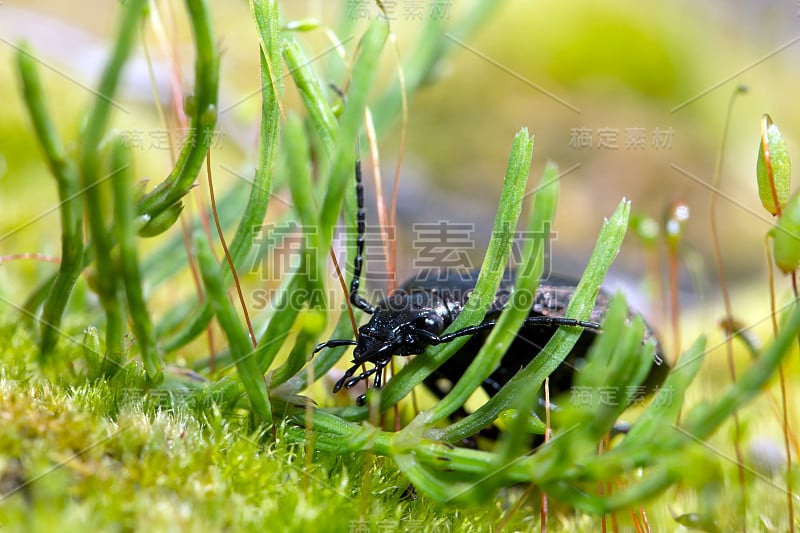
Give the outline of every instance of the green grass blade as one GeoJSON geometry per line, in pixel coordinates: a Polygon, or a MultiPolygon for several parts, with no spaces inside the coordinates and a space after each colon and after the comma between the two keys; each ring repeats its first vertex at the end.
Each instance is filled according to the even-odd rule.
{"type": "Polygon", "coordinates": [[[137,213],[147,215],[153,218],[183,198],[192,187],[203,164],[206,155],[213,141],[218,112],[217,105],[219,77],[219,58],[211,25],[211,19],[207,4],[204,0],[186,0],[187,9],[194,38],[196,54],[195,63],[195,84],[193,94],[188,98],[185,110],[190,119],[187,139],[180,152],[175,166],[167,178],[159,184],[139,202],[137,213]]]}
{"type": "Polygon", "coordinates": [[[290,331],[301,309],[299,305],[295,305],[293,295],[297,291],[305,290],[305,279],[299,274],[305,267],[305,258],[301,258],[300,266],[297,271],[291,273],[289,283],[279,289],[278,301],[275,307],[279,310],[270,320],[264,332],[259,339],[256,355],[258,366],[264,372],[271,366],[286,338],[286,333],[290,331]]]}
{"type": "MultiPolygon", "coordinates": [[[[568,355],[582,332],[581,328],[560,327],[556,333],[533,361],[513,377],[500,392],[469,416],[453,424],[443,431],[432,430],[428,433],[428,437],[449,442],[456,442],[474,433],[493,421],[501,412],[511,407],[521,392],[529,389],[540,388],[546,377],[550,375],[568,355]]],[[[611,264],[618,253],[624,237],[630,212],[630,203],[623,199],[610,219],[605,222],[602,228],[592,255],[567,309],[566,316],[582,320],[588,320],[594,305],[603,279],[611,264]]]]}
{"type": "Polygon", "coordinates": [[[303,369],[311,355],[316,340],[325,328],[327,313],[327,308],[325,290],[324,267],[327,256],[319,247],[318,218],[314,197],[309,160],[309,146],[302,122],[297,116],[293,115],[288,118],[285,134],[288,153],[288,164],[291,175],[290,186],[294,206],[301,223],[303,242],[301,268],[292,275],[304,277],[301,282],[305,289],[305,303],[311,308],[302,313],[297,322],[301,325],[296,342],[285,364],[277,369],[272,380],[273,385],[282,384],[303,369]]]}
{"type": "MultiPolygon", "coordinates": [[[[705,339],[701,337],[683,356],[684,363],[672,371],[664,387],[674,387],[673,394],[674,402],[663,402],[651,407],[632,430],[632,443],[628,444],[625,438],[619,447],[604,455],[590,459],[585,469],[574,473],[576,478],[586,479],[587,470],[596,478],[606,479],[624,469],[640,468],[657,460],[661,464],[640,482],[604,498],[585,496],[580,499],[570,499],[571,503],[582,510],[599,514],[625,508],[652,497],[666,489],[681,476],[683,451],[688,444],[706,439],[738,410],[758,394],[777,370],[800,334],[800,306],[794,306],[774,342],[738,378],[716,402],[696,405],[685,416],[679,429],[672,421],[680,408],[683,391],[700,366],[705,339]],[[651,436],[658,431],[659,439],[644,439],[646,433],[651,436]]],[[[572,478],[570,472],[561,472],[572,478]]]]}
{"type": "MultiPolygon", "coordinates": [[[[316,379],[327,374],[339,360],[348,348],[347,346],[329,349],[316,355],[311,364],[312,366],[310,374],[316,379]]],[[[288,391],[295,393],[305,389],[308,385],[309,373],[304,370],[288,380],[285,385],[288,391]]],[[[353,334],[352,326],[346,313],[343,313],[330,338],[350,338],[353,334]]]]}
{"type": "Polygon", "coordinates": [[[712,406],[702,404],[695,406],[687,414],[682,425],[689,434],[701,439],[705,438],[714,431],[737,410],[753,399],[776,373],[779,366],[800,334],[800,306],[795,303],[791,308],[786,319],[781,325],[779,333],[774,342],[752,364],[719,398],[712,406]]]}
{"type": "Polygon", "coordinates": [[[123,169],[113,175],[112,179],[114,198],[114,209],[115,231],[119,247],[119,269],[123,283],[133,328],[140,351],[144,367],[150,379],[154,381],[161,381],[161,363],[153,331],[153,323],[147,308],[142,289],[142,279],[140,274],[136,246],[135,209],[132,199],[131,176],[132,176],[130,155],[127,148],[119,139],[112,147],[112,168],[123,169]]]}
{"type": "MultiPolygon", "coordinates": [[[[250,254],[254,241],[254,233],[260,228],[268,207],[272,185],[273,171],[276,159],[281,118],[280,109],[280,100],[283,86],[281,77],[278,73],[280,66],[280,25],[276,0],[259,0],[252,3],[251,8],[259,35],[260,45],[262,112],[261,119],[258,162],[249,197],[229,248],[234,267],[238,269],[242,268],[250,254]]],[[[188,343],[205,330],[211,319],[210,306],[204,302],[188,323],[164,342],[165,349],[174,350],[188,343]]],[[[221,273],[224,286],[229,286],[233,278],[228,266],[224,265],[221,273]]]]}
{"type": "MultiPolygon", "coordinates": [[[[334,229],[341,207],[347,184],[351,182],[357,134],[362,121],[368,95],[376,74],[377,63],[388,34],[388,28],[385,20],[373,20],[360,43],[360,51],[355,61],[344,110],[335,134],[337,141],[333,155],[333,164],[329,170],[329,175],[321,181],[325,193],[319,213],[318,238],[315,259],[319,265],[320,271],[331,244],[334,229]]],[[[314,376],[322,376],[336,361],[344,351],[340,350],[328,350],[314,362],[314,376]]],[[[291,378],[292,387],[306,387],[308,376],[303,372],[291,378]]],[[[336,329],[341,332],[348,323],[346,316],[342,316],[336,329]]],[[[330,125],[320,116],[319,121],[315,126],[326,130],[330,125]]],[[[308,95],[315,94],[317,98],[321,98],[321,90],[313,90],[306,87],[305,91],[308,95]]],[[[312,108],[319,107],[322,103],[310,101],[306,104],[312,108]]],[[[323,135],[333,138],[334,131],[323,131],[323,135]]],[[[318,287],[322,287],[323,280],[320,274],[318,287]]],[[[314,83],[310,77],[302,83],[314,83]]],[[[273,329],[271,322],[267,332],[273,329]]]]}
{"type": "Polygon", "coordinates": [[[706,341],[705,337],[700,337],[683,353],[681,359],[687,362],[670,373],[660,390],[668,392],[669,396],[659,396],[660,392],[656,392],[654,398],[645,410],[638,418],[629,432],[619,444],[605,454],[586,461],[585,468],[596,479],[606,479],[623,471],[624,466],[645,467],[666,452],[662,449],[655,449],[652,436],[663,432],[665,428],[672,426],[676,421],[683,405],[683,400],[686,390],[698,372],[702,362],[706,341]]]}
{"type": "Polygon", "coordinates": [[[294,208],[300,220],[304,248],[301,253],[309,258],[303,273],[306,277],[309,303],[318,309],[326,309],[325,281],[324,277],[327,255],[324,250],[320,248],[318,228],[319,224],[318,209],[314,198],[310,159],[310,148],[302,122],[298,117],[292,115],[287,122],[285,140],[287,145],[289,174],[293,177],[289,182],[294,208]]]}
{"type": "MultiPolygon", "coordinates": [[[[142,259],[141,268],[143,276],[148,280],[149,287],[155,289],[187,267],[188,263],[188,255],[171,253],[183,246],[183,236],[181,232],[176,232],[168,237],[166,235],[162,243],[146,257],[142,259]]],[[[224,192],[217,202],[217,207],[220,224],[224,231],[230,230],[239,219],[241,215],[241,206],[247,202],[248,194],[244,187],[234,187],[224,192]]],[[[202,228],[200,217],[195,215],[189,224],[191,231],[196,231],[202,228]]],[[[204,215],[208,221],[214,216],[209,208],[204,215]]],[[[191,305],[197,307],[196,297],[191,305]]],[[[181,313],[185,319],[186,313],[181,313]]]]}
{"type": "Polygon", "coordinates": [[[628,404],[618,392],[627,390],[627,386],[638,386],[652,364],[653,358],[652,345],[643,345],[644,322],[637,316],[629,325],[627,307],[622,295],[616,295],[610,302],[603,324],[603,332],[590,348],[586,364],[576,375],[574,381],[574,390],[585,391],[592,400],[588,402],[572,402],[554,415],[560,428],[573,428],[562,437],[558,452],[562,456],[582,457],[590,455],[600,441],[611,429],[628,404]],[[601,395],[604,391],[612,393],[614,398],[603,402],[601,395]]]}
{"type": "MultiPolygon", "coordinates": [[[[112,239],[106,227],[107,217],[103,209],[104,201],[100,185],[102,181],[99,171],[100,144],[106,128],[113,100],[124,64],[132,48],[146,3],[142,0],[132,0],[125,7],[118,36],[110,59],[104,70],[98,89],[98,94],[89,111],[79,153],[79,167],[90,234],[95,254],[97,291],[106,315],[106,373],[114,374],[123,362],[124,353],[123,344],[124,318],[120,300],[119,286],[111,257],[112,239]]],[[[111,168],[111,174],[124,171],[124,168],[111,168]]]]}
{"type": "MultiPolygon", "coordinates": [[[[513,143],[492,235],[475,288],[463,310],[447,331],[451,332],[480,322],[493,300],[509,257],[513,237],[524,198],[534,140],[529,137],[526,129],[522,129],[516,136],[513,143]]],[[[432,347],[413,360],[392,378],[381,393],[381,410],[385,411],[404,397],[431,372],[450,357],[467,341],[467,336],[442,345],[432,347]]],[[[366,407],[351,407],[335,411],[347,419],[362,419],[366,417],[367,411],[366,407]]]]}
{"type": "Polygon", "coordinates": [[[277,368],[270,381],[270,386],[275,387],[283,383],[303,369],[310,357],[317,340],[324,329],[325,323],[325,313],[317,309],[309,309],[301,312],[296,321],[300,326],[294,345],[285,363],[277,368]]]}
{"type": "Polygon", "coordinates": [[[309,116],[310,121],[328,157],[333,154],[336,143],[337,121],[325,95],[323,85],[315,74],[307,57],[303,52],[295,38],[285,38],[283,42],[283,56],[309,116]]]}
{"type": "MultiPolygon", "coordinates": [[[[440,420],[448,416],[464,405],[469,397],[499,365],[506,351],[516,337],[517,333],[530,312],[535,294],[543,269],[543,258],[547,240],[550,236],[550,229],[555,213],[559,193],[558,170],[555,165],[548,165],[537,193],[534,198],[527,231],[534,236],[525,243],[522,259],[516,278],[515,287],[507,306],[501,314],[496,325],[492,330],[478,354],[465,371],[461,378],[448,395],[433,408],[428,417],[431,422],[440,420]]],[[[523,168],[529,168],[532,152],[527,152],[527,165],[523,164],[523,168]]]]}
{"type": "Polygon", "coordinates": [[[320,250],[328,250],[331,244],[334,228],[340,212],[345,189],[352,179],[353,163],[356,156],[356,140],[363,118],[368,95],[377,74],[377,64],[388,34],[388,23],[382,19],[374,19],[360,42],[360,50],[354,64],[352,76],[343,112],[340,120],[335,153],[329,179],[325,180],[327,184],[327,190],[320,209],[320,250]]]}
{"type": "Polygon", "coordinates": [[[194,240],[197,251],[197,258],[212,310],[217,317],[218,321],[226,336],[241,381],[251,403],[254,413],[268,424],[272,424],[272,411],[265,380],[257,365],[249,335],[244,326],[230,300],[221,281],[220,270],[212,255],[210,247],[204,234],[199,233],[194,240]]]}
{"type": "MultiPolygon", "coordinates": [[[[529,137],[527,130],[523,128],[514,139],[492,234],[475,288],[463,310],[447,331],[454,331],[480,322],[491,304],[507,264],[524,197],[533,147],[533,139],[529,137]]],[[[439,365],[451,357],[468,339],[465,337],[449,343],[431,348],[413,360],[388,383],[381,397],[381,410],[388,409],[406,395],[439,365]]]]}
{"type": "Polygon", "coordinates": [[[58,272],[48,287],[41,318],[40,360],[45,360],[49,355],[56,342],[63,313],[74,285],[83,268],[82,201],[79,195],[80,187],[80,175],[77,167],[67,154],[47,108],[37,68],[27,45],[23,43],[17,55],[17,65],[23,91],[23,98],[39,141],[51,171],[57,182],[60,206],[61,240],[61,260],[58,272]]]}

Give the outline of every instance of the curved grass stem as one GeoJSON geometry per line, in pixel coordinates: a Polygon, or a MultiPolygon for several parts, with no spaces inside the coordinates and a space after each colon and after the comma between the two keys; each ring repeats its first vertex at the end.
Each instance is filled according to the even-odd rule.
{"type": "Polygon", "coordinates": [[[147,308],[142,288],[142,280],[139,267],[136,246],[135,209],[132,199],[130,154],[122,141],[118,140],[112,147],[112,168],[122,169],[112,176],[114,203],[114,227],[119,247],[119,264],[118,269],[122,279],[133,328],[147,375],[153,381],[161,381],[161,363],[154,335],[153,323],[147,308]]]}
{"type": "Polygon", "coordinates": [[[219,76],[219,58],[212,30],[210,12],[205,0],[186,0],[187,9],[194,38],[196,54],[195,65],[195,82],[194,93],[184,101],[185,110],[190,119],[187,138],[178,156],[176,165],[166,179],[140,200],[136,213],[154,218],[178,202],[191,190],[201,168],[206,154],[214,139],[218,113],[217,104],[219,76]]]}
{"type": "MultiPolygon", "coordinates": [[[[231,260],[234,269],[241,269],[250,255],[255,241],[254,236],[260,228],[269,204],[281,122],[280,101],[282,89],[281,77],[278,73],[280,65],[280,26],[276,0],[252,2],[251,6],[260,38],[261,85],[262,107],[258,161],[250,193],[229,248],[231,260]]],[[[163,343],[166,349],[173,350],[185,345],[205,330],[212,317],[208,302],[203,302],[184,327],[163,343]]],[[[229,285],[233,278],[230,266],[226,265],[222,270],[224,285],[229,285]]]]}
{"type": "MultiPolygon", "coordinates": [[[[119,286],[111,254],[114,243],[106,225],[109,218],[105,211],[101,185],[105,178],[99,173],[101,143],[108,121],[114,96],[120,80],[121,72],[133,46],[146,2],[142,0],[131,0],[125,7],[117,40],[110,59],[104,70],[95,99],[89,111],[79,152],[79,168],[84,196],[84,203],[95,256],[97,292],[106,315],[106,358],[105,373],[114,374],[123,362],[124,354],[123,342],[124,322],[124,312],[120,299],[119,286]]],[[[125,171],[127,167],[111,168],[110,176],[125,171]]]]}
{"type": "Polygon", "coordinates": [[[221,281],[220,270],[212,255],[210,246],[203,234],[196,234],[195,245],[197,249],[197,258],[203,280],[207,293],[207,299],[225,334],[240,378],[251,404],[255,414],[268,424],[272,424],[272,411],[265,380],[258,367],[250,339],[227,295],[226,291],[221,281]]]}
{"type": "Polygon", "coordinates": [[[46,360],[55,344],[58,337],[58,329],[72,289],[83,268],[83,242],[82,227],[83,221],[82,204],[80,196],[80,177],[78,169],[74,162],[67,154],[46,106],[45,98],[37,68],[27,45],[23,43],[20,47],[17,56],[17,66],[21,81],[24,101],[50,169],[57,183],[60,206],[61,240],[61,258],[58,272],[48,288],[41,317],[41,339],[39,349],[40,361],[46,360]]]}

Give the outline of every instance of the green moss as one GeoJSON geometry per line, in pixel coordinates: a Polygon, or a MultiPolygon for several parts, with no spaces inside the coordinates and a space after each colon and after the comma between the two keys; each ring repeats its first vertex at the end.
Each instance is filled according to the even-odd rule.
{"type": "Polygon", "coordinates": [[[443,532],[457,523],[474,524],[496,522],[501,508],[491,503],[465,516],[461,509],[443,510],[408,489],[408,485],[389,460],[360,455],[338,457],[317,455],[310,462],[302,449],[289,443],[286,433],[299,430],[288,426],[280,427],[276,443],[264,429],[251,427],[249,418],[226,415],[215,405],[198,412],[180,401],[157,405],[138,391],[135,378],[126,384],[103,381],[77,384],[68,378],[49,380],[37,378],[32,363],[35,345],[23,335],[12,336],[13,328],[5,327],[1,339],[18,338],[16,346],[4,346],[0,358],[0,520],[5,531],[57,529],[61,531],[96,530],[235,530],[250,529],[296,531],[348,531],[359,523],[361,513],[374,527],[405,521],[420,528],[440,525],[443,532]],[[131,391],[128,399],[115,398],[114,389],[131,391]]]}

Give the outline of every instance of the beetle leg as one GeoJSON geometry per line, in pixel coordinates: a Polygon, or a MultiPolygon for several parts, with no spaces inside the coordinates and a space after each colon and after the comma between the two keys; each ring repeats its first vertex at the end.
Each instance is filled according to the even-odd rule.
{"type": "Polygon", "coordinates": [[[328,348],[338,347],[339,346],[356,345],[358,343],[354,340],[340,339],[332,339],[318,345],[311,354],[315,354],[323,349],[328,348]]]}
{"type": "Polygon", "coordinates": [[[361,363],[355,365],[348,369],[345,373],[336,383],[333,388],[334,393],[338,392],[353,375],[355,372],[361,365],[361,363]]]}
{"type": "Polygon", "coordinates": [[[470,326],[443,336],[438,337],[438,343],[444,343],[449,342],[459,337],[474,335],[481,331],[492,328],[496,325],[497,321],[489,321],[474,326],[470,326]]]}
{"type": "MultiPolygon", "coordinates": [[[[388,363],[390,359],[386,359],[375,363],[375,367],[371,369],[371,372],[375,373],[374,385],[374,389],[380,389],[382,385],[383,370],[388,363]]],[[[366,394],[363,394],[357,397],[356,402],[357,406],[362,406],[366,404],[366,394]]],[[[361,374],[363,375],[358,377],[360,378],[366,374],[370,371],[368,371],[361,374]]]]}
{"type": "MultiPolygon", "coordinates": [[[[383,368],[386,363],[384,362],[383,364],[377,363],[374,364],[373,368],[371,368],[354,377],[352,377],[344,383],[344,387],[349,390],[359,382],[367,379],[379,370],[383,368]]],[[[352,368],[357,369],[358,365],[352,368]]]]}
{"type": "MultiPolygon", "coordinates": [[[[554,327],[563,326],[568,326],[579,327],[600,331],[603,327],[598,323],[562,317],[540,316],[529,316],[523,324],[528,326],[537,325],[554,327]]],[[[438,337],[438,343],[442,343],[449,342],[459,337],[474,335],[484,330],[493,328],[498,321],[492,320],[474,326],[470,326],[446,335],[438,337]]],[[[431,344],[438,344],[435,341],[431,344]]]]}
{"type": "Polygon", "coordinates": [[[579,320],[573,318],[561,317],[556,317],[544,315],[528,316],[523,324],[530,326],[536,325],[554,327],[564,326],[579,327],[598,331],[602,330],[602,325],[598,323],[579,320]]]}
{"type": "Polygon", "coordinates": [[[360,367],[362,363],[355,365],[346,371],[344,376],[338,380],[332,392],[336,393],[343,387],[349,390],[359,382],[367,379],[374,374],[376,375],[374,382],[374,388],[379,389],[382,385],[382,371],[391,359],[385,359],[375,362],[373,367],[353,377],[356,370],[360,367]]]}

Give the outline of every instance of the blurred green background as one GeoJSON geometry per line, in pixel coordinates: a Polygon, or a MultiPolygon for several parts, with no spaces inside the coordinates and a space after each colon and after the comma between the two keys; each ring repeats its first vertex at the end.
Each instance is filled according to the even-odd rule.
{"type": "MultiPolygon", "coordinates": [[[[750,90],[734,104],[724,161],[719,211],[722,246],[732,287],[740,291],[740,316],[754,320],[767,314],[763,237],[771,223],[756,197],[755,165],[762,113],[770,113],[787,140],[791,155],[800,155],[797,96],[800,25],[797,2],[573,2],[505,0],[466,42],[443,35],[444,44],[454,49],[426,86],[411,98],[398,213],[398,238],[410,239],[412,223],[444,220],[476,224],[473,264],[477,266],[485,249],[513,134],[525,125],[536,137],[532,176],[537,180],[548,160],[557,162],[565,173],[551,261],[557,270],[579,274],[603,220],[623,196],[633,200],[633,211],[659,219],[667,206],[682,197],[692,209],[686,244],[708,276],[703,286],[712,293],[699,300],[704,314],[718,317],[709,231],[709,189],[725,114],[734,88],[743,83],[750,90]]],[[[118,9],[115,2],[86,1],[79,4],[7,0],[0,5],[0,82],[3,96],[3,119],[0,123],[0,254],[60,253],[55,185],[42,159],[21,102],[13,64],[14,47],[22,39],[29,41],[39,61],[52,109],[65,140],[74,141],[113,36],[118,9]]],[[[222,47],[220,138],[213,155],[214,175],[220,189],[245,185],[254,165],[259,115],[257,41],[245,2],[213,2],[215,30],[222,47]]],[[[170,166],[170,153],[154,137],[163,127],[157,114],[145,55],[140,45],[128,67],[113,124],[143,142],[135,152],[138,175],[158,181],[170,166]]],[[[411,51],[423,23],[432,14],[455,19],[471,8],[470,0],[385,2],[393,11],[392,25],[401,58],[411,51]]],[[[350,20],[355,36],[377,10],[371,2],[295,0],[281,3],[286,20],[314,17],[330,28],[338,28],[343,17],[350,20]]],[[[0,265],[0,293],[17,302],[55,266],[35,261],[16,261],[0,265]]],[[[645,249],[631,237],[616,267],[616,282],[642,288],[647,266],[645,249]]],[[[161,22],[181,37],[175,45],[184,59],[183,86],[189,88],[192,74],[191,42],[180,8],[178,20],[161,22]]],[[[399,122],[380,141],[383,172],[388,192],[400,143],[399,122]]],[[[150,50],[160,93],[168,106],[170,71],[160,48],[154,44],[150,50]]],[[[311,58],[330,50],[330,40],[319,30],[301,36],[311,58]]],[[[379,83],[385,86],[396,76],[392,50],[386,49],[379,83]]],[[[297,93],[287,78],[285,109],[300,109],[297,93]]],[[[404,255],[397,266],[400,280],[414,271],[413,261],[404,255]]],[[[644,291],[643,301],[657,301],[649,316],[660,316],[658,297],[644,291]]],[[[167,304],[174,296],[162,291],[153,297],[167,304]]],[[[287,207],[275,201],[269,206],[273,215],[287,207]]],[[[686,302],[694,301],[685,271],[686,302]]]]}

